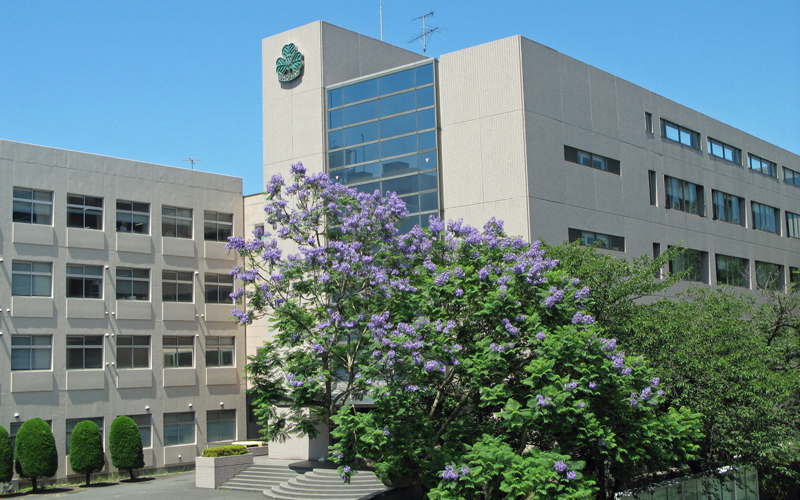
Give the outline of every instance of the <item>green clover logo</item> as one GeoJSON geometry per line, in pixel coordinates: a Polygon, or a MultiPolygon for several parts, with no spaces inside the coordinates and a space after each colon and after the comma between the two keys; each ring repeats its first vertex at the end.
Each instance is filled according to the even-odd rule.
{"type": "Polygon", "coordinates": [[[288,82],[294,80],[299,76],[304,63],[303,58],[303,54],[299,52],[294,44],[292,43],[284,46],[282,50],[283,57],[277,59],[276,64],[276,70],[279,82],[288,82]]]}

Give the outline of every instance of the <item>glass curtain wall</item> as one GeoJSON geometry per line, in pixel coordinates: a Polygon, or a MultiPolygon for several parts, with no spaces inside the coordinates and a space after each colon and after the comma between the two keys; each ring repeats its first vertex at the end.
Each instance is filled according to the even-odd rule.
{"type": "Polygon", "coordinates": [[[383,196],[388,191],[394,191],[406,204],[410,214],[400,230],[405,233],[417,224],[427,227],[429,214],[439,214],[436,117],[434,75],[434,66],[432,61],[425,64],[389,73],[380,74],[360,82],[329,87],[327,93],[328,172],[334,182],[343,183],[369,193],[379,190],[383,196]]]}

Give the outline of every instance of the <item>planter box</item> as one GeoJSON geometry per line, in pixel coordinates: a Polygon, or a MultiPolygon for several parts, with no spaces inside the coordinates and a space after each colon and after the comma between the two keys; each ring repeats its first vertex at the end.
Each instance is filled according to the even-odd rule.
{"type": "Polygon", "coordinates": [[[195,462],[196,488],[218,488],[224,483],[231,479],[237,474],[253,464],[253,455],[249,454],[222,457],[196,457],[195,462]]]}

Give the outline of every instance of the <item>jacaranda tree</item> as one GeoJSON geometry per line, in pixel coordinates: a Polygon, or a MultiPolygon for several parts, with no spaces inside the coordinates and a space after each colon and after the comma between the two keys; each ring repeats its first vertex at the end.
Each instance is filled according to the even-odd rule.
{"type": "Polygon", "coordinates": [[[267,439],[279,439],[290,434],[316,434],[319,423],[332,426],[331,454],[346,482],[357,466],[370,466],[386,485],[395,486],[421,485],[431,498],[588,498],[609,496],[657,472],[684,465],[695,452],[700,415],[659,406],[661,383],[642,358],[625,357],[584,309],[590,290],[568,276],[535,244],[504,236],[501,221],[490,220],[481,231],[458,222],[445,223],[431,216],[429,227],[398,236],[396,228],[408,212],[395,195],[365,194],[331,182],[325,174],[307,175],[301,164],[292,166],[292,184],[275,175],[267,186],[266,221],[276,235],[256,233],[254,239],[231,238],[229,245],[243,256],[243,266],[233,271],[246,285],[233,294],[246,305],[233,311],[243,324],[268,314],[274,327],[274,337],[248,366],[267,439]],[[372,407],[368,412],[354,410],[358,402],[372,407]]]}

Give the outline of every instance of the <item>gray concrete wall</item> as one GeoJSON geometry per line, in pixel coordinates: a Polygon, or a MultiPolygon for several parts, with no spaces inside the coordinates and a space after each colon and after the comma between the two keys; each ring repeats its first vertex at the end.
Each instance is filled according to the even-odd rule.
{"type": "Polygon", "coordinates": [[[245,396],[241,370],[245,362],[245,332],[229,320],[231,305],[204,304],[204,273],[228,274],[237,258],[224,249],[224,243],[203,241],[203,210],[234,213],[234,234],[242,234],[243,223],[242,180],[238,178],[0,140],[0,215],[0,314],[0,425],[8,429],[11,423],[37,417],[53,421],[53,429],[60,456],[59,476],[67,475],[65,419],[103,417],[106,443],[111,422],[119,415],[152,415],[153,446],[145,452],[148,468],[180,463],[192,464],[196,455],[206,447],[206,410],[236,409],[238,436],[245,437],[245,396]],[[52,336],[52,369],[41,371],[10,371],[11,339],[15,334],[44,334],[52,336]],[[52,262],[52,297],[11,297],[12,264],[15,260],[52,262]],[[12,223],[12,187],[41,189],[53,192],[53,225],[12,223]],[[103,335],[104,369],[66,370],[66,335],[103,335]],[[86,264],[103,266],[103,299],[66,299],[66,264],[86,264]],[[103,197],[103,230],[66,228],[66,193],[103,197]],[[133,333],[151,336],[151,369],[117,369],[116,364],[116,337],[133,333]],[[146,268],[150,270],[150,301],[116,301],[116,267],[146,268]],[[150,203],[150,234],[116,233],[116,199],[150,203]],[[163,413],[195,411],[196,444],[163,447],[163,413]],[[161,269],[195,272],[193,303],[162,303],[161,269]],[[162,335],[182,335],[194,337],[194,368],[163,369],[162,335]],[[193,239],[180,239],[161,236],[161,205],[193,208],[193,239]],[[236,368],[205,368],[205,337],[210,336],[236,336],[236,368]]]}

